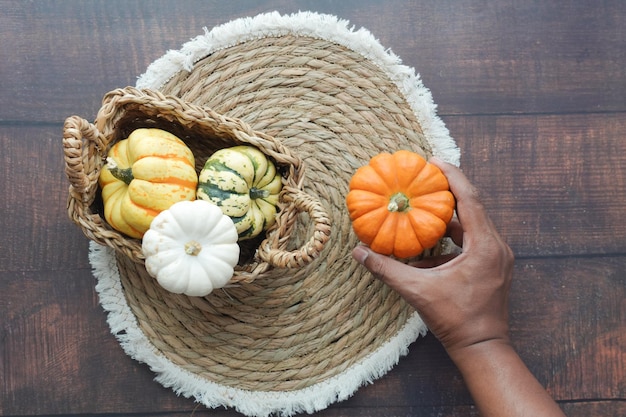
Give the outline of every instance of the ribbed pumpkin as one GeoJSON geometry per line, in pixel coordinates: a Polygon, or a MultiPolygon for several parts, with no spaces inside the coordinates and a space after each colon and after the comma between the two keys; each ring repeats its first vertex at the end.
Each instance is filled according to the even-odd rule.
{"type": "Polygon", "coordinates": [[[255,147],[242,145],[223,149],[217,151],[209,157],[200,173],[197,194],[196,198],[212,202],[221,208],[223,213],[232,218],[236,227],[240,241],[255,237],[275,223],[278,199],[282,186],[282,179],[275,166],[264,154],[255,147]]]}
{"type": "Polygon", "coordinates": [[[194,200],[198,179],[195,169],[193,154],[184,142],[169,132],[158,129],[137,129],[132,132],[129,137],[116,143],[109,151],[107,161],[100,174],[99,183],[102,189],[105,219],[115,229],[133,238],[141,238],[148,229],[155,216],[178,201],[194,200]]]}
{"type": "Polygon", "coordinates": [[[359,168],[351,179],[346,201],[353,228],[358,238],[376,252],[401,258],[409,258],[420,254],[426,249],[433,247],[444,235],[454,212],[455,202],[446,178],[439,168],[429,163],[419,154],[401,149],[393,154],[382,153],[373,157],[368,164],[359,168]]]}
{"type": "Polygon", "coordinates": [[[232,220],[221,212],[217,206],[205,201],[195,200],[177,202],[168,209],[161,212],[152,222],[150,228],[144,235],[142,242],[142,250],[145,257],[145,266],[149,274],[154,277],[163,288],[174,293],[195,296],[205,296],[217,288],[221,288],[226,285],[233,275],[234,268],[238,261],[240,250],[237,243],[238,237],[232,220]]]}

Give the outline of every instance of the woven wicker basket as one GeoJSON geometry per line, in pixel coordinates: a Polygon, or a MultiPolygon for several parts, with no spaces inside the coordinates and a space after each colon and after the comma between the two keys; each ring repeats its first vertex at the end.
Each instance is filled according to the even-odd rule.
{"type": "Polygon", "coordinates": [[[148,127],[158,128],[169,131],[183,140],[193,152],[196,160],[196,171],[200,171],[206,159],[218,149],[238,145],[253,145],[272,159],[283,176],[283,188],[279,200],[279,209],[276,222],[261,239],[240,242],[243,254],[230,283],[248,282],[268,272],[272,268],[298,268],[307,264],[319,255],[330,235],[330,223],[328,215],[319,201],[302,190],[305,169],[303,161],[280,142],[269,135],[253,131],[245,122],[218,114],[210,109],[184,102],[180,99],[172,96],[167,97],[156,91],[127,88],[117,89],[106,94],[94,125],[77,116],[70,117],[65,121],[63,141],[67,174],[71,184],[68,210],[70,218],[79,225],[87,237],[99,243],[108,245],[139,264],[144,261],[140,240],[130,238],[112,228],[106,223],[99,198],[98,177],[110,147],[118,141],[126,138],[134,129],[148,127]],[[299,213],[307,213],[314,226],[310,238],[301,247],[294,250],[287,250],[289,237],[299,213]]]}

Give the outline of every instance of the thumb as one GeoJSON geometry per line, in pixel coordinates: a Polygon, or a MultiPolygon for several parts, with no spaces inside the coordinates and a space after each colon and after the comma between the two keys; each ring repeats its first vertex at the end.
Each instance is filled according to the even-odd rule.
{"type": "Polygon", "coordinates": [[[388,285],[400,294],[403,298],[413,298],[410,293],[413,293],[424,277],[422,275],[427,274],[429,270],[421,270],[410,266],[386,256],[377,253],[365,246],[359,245],[352,252],[354,259],[364,266],[376,277],[388,285]]]}

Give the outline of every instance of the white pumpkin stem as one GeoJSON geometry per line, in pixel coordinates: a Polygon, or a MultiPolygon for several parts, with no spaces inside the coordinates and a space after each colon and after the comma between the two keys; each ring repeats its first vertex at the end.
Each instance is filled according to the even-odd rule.
{"type": "Polygon", "coordinates": [[[187,242],[184,247],[185,253],[192,256],[196,256],[201,252],[202,248],[201,244],[194,240],[190,240],[192,241],[187,242]]]}

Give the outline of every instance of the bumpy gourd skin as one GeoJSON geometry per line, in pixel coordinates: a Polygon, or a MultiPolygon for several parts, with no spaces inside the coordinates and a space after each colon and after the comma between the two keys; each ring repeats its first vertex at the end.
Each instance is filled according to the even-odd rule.
{"type": "Polygon", "coordinates": [[[231,217],[237,229],[240,241],[255,237],[275,223],[279,194],[282,188],[282,179],[275,166],[262,152],[251,146],[236,146],[219,150],[209,157],[200,173],[197,194],[197,198],[203,200],[211,202],[220,207],[223,213],[231,217]]]}
{"type": "Polygon", "coordinates": [[[130,134],[128,138],[117,142],[109,151],[107,161],[100,174],[99,183],[102,189],[105,219],[113,228],[131,237],[140,239],[148,229],[155,216],[178,201],[194,200],[198,180],[195,168],[195,163],[193,154],[183,141],[170,133],[159,129],[137,129],[130,134]]]}
{"type": "Polygon", "coordinates": [[[350,190],[346,198],[346,202],[354,230],[358,238],[376,252],[401,258],[408,258],[421,254],[424,250],[432,247],[443,237],[454,212],[455,202],[454,197],[450,191],[447,180],[439,168],[429,163],[419,155],[413,152],[402,150],[393,154],[382,153],[372,158],[368,164],[358,169],[350,181],[350,190]]]}

